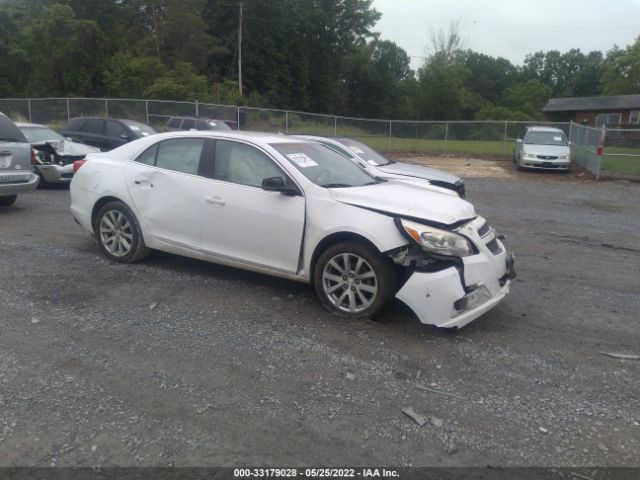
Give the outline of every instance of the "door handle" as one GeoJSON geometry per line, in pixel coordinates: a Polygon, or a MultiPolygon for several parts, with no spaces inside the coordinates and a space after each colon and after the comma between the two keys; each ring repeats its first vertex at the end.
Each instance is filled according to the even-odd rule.
{"type": "Polygon", "coordinates": [[[212,196],[209,196],[204,199],[208,202],[208,203],[218,205],[224,205],[227,203],[220,197],[216,196],[210,197],[212,196]]]}
{"type": "Polygon", "coordinates": [[[140,185],[140,186],[144,185],[148,185],[149,187],[153,187],[153,184],[151,183],[147,180],[134,180],[134,184],[136,185],[140,185]]]}

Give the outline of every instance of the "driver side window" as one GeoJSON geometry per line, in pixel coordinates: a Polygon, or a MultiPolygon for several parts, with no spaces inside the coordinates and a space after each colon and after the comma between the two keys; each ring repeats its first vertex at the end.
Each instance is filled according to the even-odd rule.
{"type": "Polygon", "coordinates": [[[286,176],[276,164],[264,153],[253,147],[239,142],[223,140],[217,140],[215,150],[213,179],[255,187],[261,187],[264,179],[278,176],[286,178],[286,176]]]}

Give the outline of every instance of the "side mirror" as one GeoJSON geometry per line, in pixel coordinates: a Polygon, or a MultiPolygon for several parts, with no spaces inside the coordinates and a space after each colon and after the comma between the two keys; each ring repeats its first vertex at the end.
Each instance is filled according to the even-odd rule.
{"type": "Polygon", "coordinates": [[[521,143],[524,141],[520,138],[517,138],[516,141],[517,143],[521,143]]]}
{"type": "Polygon", "coordinates": [[[128,141],[130,140],[130,137],[129,136],[125,134],[121,134],[120,137],[122,139],[128,141]]]}
{"type": "Polygon", "coordinates": [[[285,195],[296,196],[302,195],[296,186],[292,185],[286,184],[284,177],[271,177],[263,180],[262,185],[263,190],[268,191],[272,191],[279,192],[285,195]]]}

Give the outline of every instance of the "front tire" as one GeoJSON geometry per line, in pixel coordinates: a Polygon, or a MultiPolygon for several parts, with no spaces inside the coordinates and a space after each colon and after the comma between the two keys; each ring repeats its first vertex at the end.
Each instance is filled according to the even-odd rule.
{"type": "Polygon", "coordinates": [[[370,247],[356,242],[341,242],[330,247],[320,255],[314,270],[314,283],[317,294],[323,306],[332,313],[350,317],[370,317],[379,313],[387,307],[395,294],[397,282],[396,274],[391,261],[370,247]]]}
{"type": "Polygon", "coordinates": [[[0,207],[6,207],[11,206],[16,202],[17,196],[18,195],[12,195],[8,196],[0,196],[0,207]]]}
{"type": "Polygon", "coordinates": [[[117,201],[112,201],[103,206],[97,214],[94,226],[94,231],[99,245],[104,254],[111,260],[121,263],[133,263],[141,260],[150,254],[150,249],[146,247],[139,224],[133,213],[124,203],[117,201]]]}

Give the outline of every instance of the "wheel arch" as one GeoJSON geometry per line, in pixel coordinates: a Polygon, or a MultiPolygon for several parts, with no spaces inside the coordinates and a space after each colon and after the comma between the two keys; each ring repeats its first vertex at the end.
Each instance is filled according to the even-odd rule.
{"type": "Polygon", "coordinates": [[[314,250],[311,258],[309,276],[311,284],[314,285],[314,274],[317,262],[319,258],[325,250],[336,244],[347,241],[352,241],[366,246],[372,249],[379,254],[381,253],[374,243],[362,235],[353,232],[344,231],[340,232],[336,232],[328,235],[321,240],[317,245],[314,250]]]}
{"type": "Polygon", "coordinates": [[[91,214],[91,225],[95,232],[95,225],[97,218],[98,213],[102,207],[110,202],[114,201],[118,201],[126,206],[130,209],[126,202],[125,202],[120,198],[110,195],[106,195],[97,200],[94,205],[91,214]]]}

